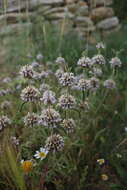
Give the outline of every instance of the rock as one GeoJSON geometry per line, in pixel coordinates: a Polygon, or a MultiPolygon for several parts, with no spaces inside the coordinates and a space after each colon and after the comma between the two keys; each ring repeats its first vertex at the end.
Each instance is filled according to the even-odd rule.
{"type": "Polygon", "coordinates": [[[99,22],[97,25],[97,28],[101,30],[109,30],[118,26],[119,25],[119,21],[117,17],[111,17],[113,18],[109,18],[99,22]]]}
{"type": "MultiPolygon", "coordinates": [[[[38,7],[43,6],[52,5],[50,6],[62,5],[64,2],[64,0],[27,0],[29,1],[23,0],[19,0],[21,1],[15,0],[8,0],[7,3],[6,11],[9,12],[18,12],[24,9],[26,10],[28,8],[29,10],[34,9],[38,6],[38,7]]],[[[0,7],[1,10],[4,10],[4,3],[2,3],[0,7]]]]}
{"type": "Polygon", "coordinates": [[[44,15],[48,15],[56,13],[63,13],[67,11],[68,11],[66,7],[55,7],[57,8],[53,8],[49,9],[42,14],[44,15]]]}
{"type": "Polygon", "coordinates": [[[67,4],[70,4],[75,3],[75,0],[65,0],[66,5],[67,4]]]}
{"type": "Polygon", "coordinates": [[[3,26],[5,24],[12,24],[16,23],[20,21],[24,21],[23,22],[28,20],[28,17],[30,19],[32,17],[33,13],[28,13],[28,15],[25,14],[27,13],[9,13],[5,15],[1,15],[0,18],[0,26],[3,26]]]}
{"type": "Polygon", "coordinates": [[[4,27],[0,29],[0,36],[16,35],[14,34],[19,33],[23,31],[27,31],[26,30],[31,28],[32,27],[32,23],[28,22],[29,23],[23,23],[13,24],[5,26],[4,27]]]}
{"type": "Polygon", "coordinates": [[[108,6],[112,4],[113,2],[113,0],[91,0],[91,7],[95,7],[104,6],[108,6]]]}
{"type": "Polygon", "coordinates": [[[106,7],[98,7],[100,8],[96,8],[91,11],[91,15],[90,15],[93,21],[96,22],[97,22],[106,18],[114,16],[114,12],[112,8],[106,7]]]}
{"type": "Polygon", "coordinates": [[[89,12],[88,7],[87,5],[82,5],[81,7],[80,5],[77,11],[77,14],[80,16],[88,16],[89,12]]]}
{"type": "Polygon", "coordinates": [[[69,19],[73,19],[74,15],[72,13],[68,12],[61,12],[59,13],[55,13],[48,15],[45,16],[46,19],[51,20],[63,19],[68,18],[69,19]]]}
{"type": "Polygon", "coordinates": [[[35,6],[37,6],[44,5],[42,6],[48,5],[52,5],[53,6],[58,5],[56,6],[63,4],[64,2],[64,0],[30,0],[29,3],[31,8],[35,6]]]}
{"type": "Polygon", "coordinates": [[[78,8],[77,4],[69,4],[67,7],[70,12],[74,14],[76,14],[77,10],[78,12],[78,8]]]}
{"type": "Polygon", "coordinates": [[[75,20],[75,24],[78,26],[91,27],[92,26],[93,28],[94,25],[92,20],[88,17],[77,17],[75,20]]]}
{"type": "Polygon", "coordinates": [[[117,32],[121,29],[121,25],[119,24],[118,26],[112,29],[108,30],[102,31],[102,36],[105,37],[112,34],[117,32]]]}

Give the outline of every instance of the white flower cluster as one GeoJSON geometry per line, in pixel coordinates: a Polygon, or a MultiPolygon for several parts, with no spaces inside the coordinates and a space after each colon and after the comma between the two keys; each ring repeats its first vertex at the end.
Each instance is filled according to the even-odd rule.
{"type": "Polygon", "coordinates": [[[26,87],[26,88],[22,90],[21,95],[21,99],[25,102],[33,102],[39,100],[40,94],[39,90],[33,86],[30,86],[26,87]]]}
{"type": "Polygon", "coordinates": [[[0,130],[1,130],[5,127],[9,126],[11,123],[11,121],[7,116],[3,115],[4,116],[0,116],[0,130]]]}

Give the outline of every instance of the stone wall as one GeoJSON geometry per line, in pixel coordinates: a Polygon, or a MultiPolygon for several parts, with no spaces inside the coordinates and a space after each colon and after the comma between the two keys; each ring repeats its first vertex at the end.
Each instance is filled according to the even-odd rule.
{"type": "Polygon", "coordinates": [[[0,19],[0,35],[4,35],[16,32],[17,28],[21,26],[19,26],[19,21],[22,21],[22,27],[26,27],[31,25],[34,18],[39,15],[39,16],[43,16],[44,20],[45,20],[56,25],[61,27],[61,26],[64,22],[65,30],[74,30],[83,36],[85,36],[89,34],[91,34],[96,31],[100,31],[103,34],[107,34],[111,32],[112,31],[116,30],[120,27],[118,18],[116,17],[112,8],[111,9],[112,4],[112,0],[56,0],[8,0],[6,6],[3,2],[5,1],[0,1],[0,14],[1,12],[0,19]]]}

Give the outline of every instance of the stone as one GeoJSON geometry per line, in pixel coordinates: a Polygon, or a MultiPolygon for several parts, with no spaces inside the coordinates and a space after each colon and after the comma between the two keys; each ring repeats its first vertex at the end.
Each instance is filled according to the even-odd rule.
{"type": "Polygon", "coordinates": [[[45,16],[46,19],[51,20],[63,19],[68,18],[69,19],[73,19],[74,17],[75,16],[71,13],[67,12],[63,12],[57,13],[58,12],[48,15],[45,16]]]}
{"type": "Polygon", "coordinates": [[[66,5],[67,4],[70,4],[75,3],[75,0],[65,0],[66,5]]]}
{"type": "Polygon", "coordinates": [[[93,7],[106,6],[108,6],[112,4],[113,2],[113,0],[90,0],[91,2],[90,1],[91,7],[93,7]]]}
{"type": "Polygon", "coordinates": [[[75,20],[75,24],[78,26],[90,27],[94,25],[93,21],[88,17],[77,17],[75,20]]]}
{"type": "Polygon", "coordinates": [[[61,5],[64,3],[64,0],[31,0],[29,1],[30,7],[31,7],[43,5],[43,6],[48,5],[53,5],[51,6],[58,5],[56,6],[61,5]]]}
{"type": "Polygon", "coordinates": [[[77,14],[80,16],[88,16],[89,14],[88,6],[86,5],[82,5],[84,6],[79,6],[78,11],[77,9],[77,14]]]}
{"type": "Polygon", "coordinates": [[[78,8],[77,4],[69,4],[67,7],[70,12],[74,14],[76,14],[77,10],[78,12],[78,8]]]}
{"type": "Polygon", "coordinates": [[[106,30],[102,31],[102,36],[105,37],[112,34],[117,32],[121,29],[121,25],[119,24],[118,26],[112,29],[108,30],[106,30]]]}
{"type": "Polygon", "coordinates": [[[49,15],[55,13],[63,13],[67,11],[67,8],[65,7],[55,7],[57,8],[53,8],[49,9],[42,14],[45,15],[49,15]]]}
{"type": "Polygon", "coordinates": [[[95,22],[97,22],[106,18],[108,18],[114,16],[114,12],[112,8],[106,7],[98,7],[100,8],[96,8],[92,10],[90,15],[92,20],[95,22]]]}
{"type": "Polygon", "coordinates": [[[33,13],[28,13],[28,15],[25,14],[27,13],[7,13],[5,16],[5,14],[0,16],[0,26],[2,26],[6,24],[13,24],[18,22],[23,21],[23,22],[28,20],[28,17],[30,19],[32,17],[33,13]]]}
{"type": "Polygon", "coordinates": [[[101,21],[97,24],[97,28],[101,30],[109,30],[118,26],[119,25],[119,21],[117,17],[111,17],[113,18],[108,18],[102,21],[101,21]]]}

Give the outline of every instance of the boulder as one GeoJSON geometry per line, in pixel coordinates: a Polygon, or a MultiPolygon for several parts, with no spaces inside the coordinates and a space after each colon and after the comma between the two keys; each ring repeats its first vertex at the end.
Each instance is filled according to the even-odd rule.
{"type": "Polygon", "coordinates": [[[117,17],[111,17],[113,18],[108,18],[102,21],[101,21],[97,24],[97,28],[101,30],[109,30],[118,26],[119,25],[119,21],[117,17]]]}
{"type": "Polygon", "coordinates": [[[100,8],[96,8],[91,11],[91,15],[90,15],[92,20],[95,22],[97,22],[106,18],[113,17],[114,16],[114,12],[112,8],[106,7],[98,7],[100,8]]]}

